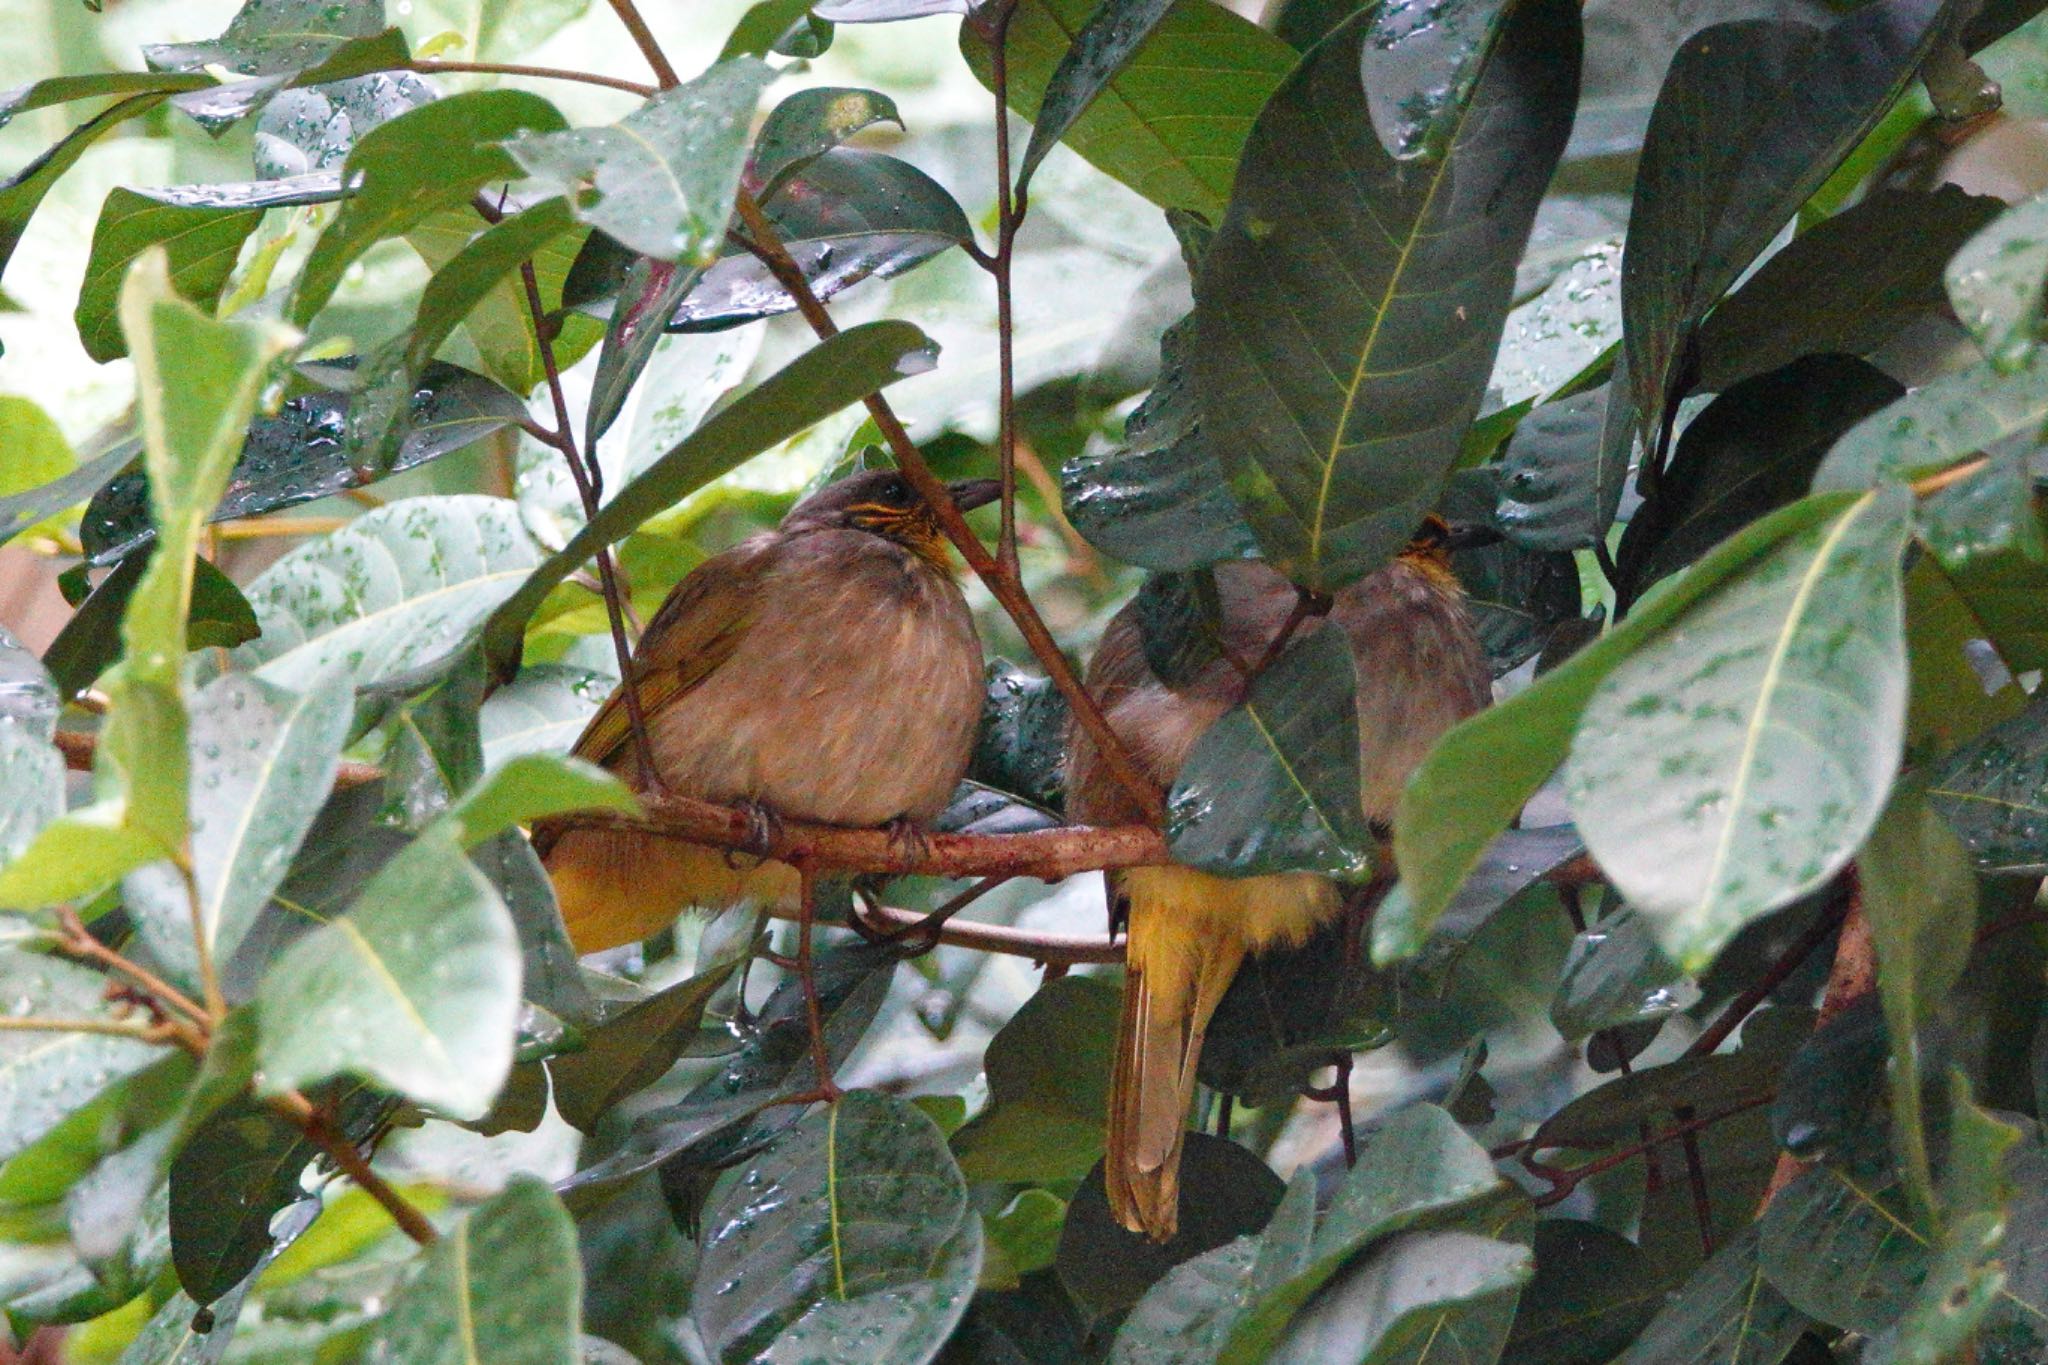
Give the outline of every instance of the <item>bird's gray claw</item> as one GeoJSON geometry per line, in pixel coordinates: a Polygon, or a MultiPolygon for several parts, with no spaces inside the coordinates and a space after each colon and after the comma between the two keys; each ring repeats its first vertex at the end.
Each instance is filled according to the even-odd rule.
{"type": "Polygon", "coordinates": [[[931,856],[932,846],[928,832],[920,823],[907,816],[897,816],[885,825],[891,850],[899,856],[907,868],[923,863],[931,856]]]}
{"type": "Polygon", "coordinates": [[[761,859],[767,858],[784,840],[785,831],[781,817],[773,808],[757,800],[747,799],[736,804],[746,817],[746,831],[741,845],[735,852],[761,859]]]}

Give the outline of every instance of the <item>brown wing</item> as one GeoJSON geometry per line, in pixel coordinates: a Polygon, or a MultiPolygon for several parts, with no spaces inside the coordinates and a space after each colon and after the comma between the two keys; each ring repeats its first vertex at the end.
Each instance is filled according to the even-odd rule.
{"type": "MultiPolygon", "coordinates": [[[[702,563],[675,587],[644,630],[633,664],[643,713],[651,718],[709,677],[730,658],[752,625],[759,591],[776,557],[777,538],[769,536],[753,538],[702,563]]],[[[576,756],[612,769],[629,765],[631,744],[630,722],[622,690],[615,690],[593,717],[572,751],[576,756]]]]}

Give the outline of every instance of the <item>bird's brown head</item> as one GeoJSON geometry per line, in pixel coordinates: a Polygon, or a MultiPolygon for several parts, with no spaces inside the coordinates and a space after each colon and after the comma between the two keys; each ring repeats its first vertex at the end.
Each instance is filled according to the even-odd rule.
{"type": "MultiPolygon", "coordinates": [[[[782,521],[784,532],[836,528],[860,530],[899,543],[935,563],[945,564],[947,541],[933,510],[906,476],[894,469],[878,469],[856,474],[832,483],[797,505],[782,521]]],[[[995,501],[1000,487],[994,480],[968,480],[947,485],[953,501],[964,512],[995,501]]]]}

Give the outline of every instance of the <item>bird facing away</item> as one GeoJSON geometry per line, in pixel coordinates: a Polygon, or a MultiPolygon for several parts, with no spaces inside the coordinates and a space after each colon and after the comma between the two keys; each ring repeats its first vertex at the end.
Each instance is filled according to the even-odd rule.
{"type": "MultiPolygon", "coordinates": [[[[1177,866],[1123,868],[1105,874],[1109,897],[1127,909],[1127,966],[1107,1129],[1106,1193],[1119,1223],[1163,1243],[1177,1228],[1179,1162],[1205,1028],[1247,953],[1299,943],[1341,906],[1339,886],[1314,872],[1228,878],[1177,866]]],[[[1489,702],[1491,674],[1442,549],[1421,542],[1391,564],[1337,593],[1328,619],[1302,629],[1343,629],[1356,661],[1363,810],[1377,829],[1390,819],[1404,781],[1441,734],[1489,702]]],[[[1148,666],[1133,606],[1112,618],[1090,663],[1086,684],[1141,771],[1164,793],[1205,731],[1240,700],[1244,679],[1227,656],[1213,661],[1182,686],[1168,687],[1148,666]]],[[[1264,562],[1235,561],[1216,565],[1223,644],[1240,660],[1261,658],[1297,604],[1295,587],[1264,562]]],[[[1068,817],[1102,826],[1142,821],[1147,817],[1107,768],[1085,731],[1075,725],[1068,740],[1068,817]]]]}
{"type": "MultiPolygon", "coordinates": [[[[656,769],[667,790],[713,802],[752,805],[791,819],[856,827],[929,822],[944,809],[969,762],[983,694],[981,648],[972,617],[950,569],[947,544],[931,509],[899,472],[877,469],[834,482],[796,506],[776,530],[754,536],[700,564],[674,588],[642,634],[632,664],[656,769]]],[[[798,872],[790,865],[634,831],[543,826],[534,833],[574,947],[584,954],[643,939],[692,906],[714,912],[742,901],[791,909],[801,897],[798,872]]],[[[616,690],[592,719],[573,751],[644,792],[654,787],[641,773],[623,695],[616,690]]],[[[994,500],[998,485],[984,479],[950,486],[963,511],[994,500]]]]}

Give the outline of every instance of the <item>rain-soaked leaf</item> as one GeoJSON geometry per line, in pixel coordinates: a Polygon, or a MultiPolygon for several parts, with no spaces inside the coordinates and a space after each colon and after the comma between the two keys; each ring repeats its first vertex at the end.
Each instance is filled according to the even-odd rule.
{"type": "Polygon", "coordinates": [[[1057,809],[1064,793],[1064,749],[1070,711],[1065,698],[1048,678],[1028,674],[1004,659],[989,661],[981,724],[968,776],[991,787],[1057,809]]]}
{"type": "Polygon", "coordinates": [[[496,673],[509,675],[521,651],[523,626],[549,592],[603,547],[614,543],[692,491],[758,453],[890,383],[930,367],[933,348],[922,332],[908,323],[884,320],[851,328],[809,350],[711,417],[624,487],[562,550],[543,563],[493,614],[485,630],[485,649],[496,673]]]}
{"type": "Polygon", "coordinates": [[[750,156],[748,170],[758,198],[765,201],[777,195],[787,177],[862,130],[884,121],[904,126],[893,100],[876,91],[842,87],[816,87],[792,93],[781,101],[763,122],[750,156]]]}
{"type": "Polygon", "coordinates": [[[2033,483],[2024,461],[2014,454],[1992,458],[1979,472],[1923,501],[1919,513],[1919,535],[1967,606],[1983,635],[2015,675],[2048,666],[2048,542],[2035,501],[2033,483]]]}
{"type": "Polygon", "coordinates": [[[467,849],[519,825],[554,815],[591,810],[608,810],[639,815],[640,803],[620,779],[604,769],[567,754],[535,754],[516,756],[487,773],[480,782],[461,794],[444,816],[459,843],[467,849]]]}
{"type": "Polygon", "coordinates": [[[744,57],[718,63],[694,80],[662,92],[611,127],[576,129],[521,138],[507,145],[508,152],[528,174],[570,196],[578,216],[630,249],[663,261],[705,264],[720,251],[746,155],[746,138],[755,104],[774,71],[757,59],[744,57]]]}
{"type": "Polygon", "coordinates": [[[377,242],[402,233],[438,209],[466,204],[475,192],[490,182],[519,180],[522,168],[510,158],[504,141],[523,131],[551,132],[565,125],[559,111],[538,96],[514,90],[481,90],[433,101],[374,128],[358,142],[346,161],[348,178],[362,177],[360,186],[316,240],[293,292],[289,316],[302,327],[327,303],[349,266],[377,242]]]}
{"type": "Polygon", "coordinates": [[[1759,1233],[1751,1225],[1717,1252],[1660,1311],[1620,1360],[1618,1365],[1780,1365],[1809,1322],[1764,1279],[1759,1260],[1759,1233]]]}
{"type": "MultiPolygon", "coordinates": [[[[134,1038],[88,1032],[11,1031],[0,1032],[0,1160],[15,1156],[119,1078],[135,1071],[161,1055],[158,1048],[134,1038]]],[[[107,977],[76,963],[11,948],[0,948],[0,999],[11,1016],[106,1021],[114,1016],[106,997],[107,977]]]]}
{"type": "Polygon", "coordinates": [[[64,760],[52,744],[61,697],[48,670],[4,628],[0,626],[0,866],[18,854],[46,824],[63,813],[65,802],[64,760]]]}
{"type": "Polygon", "coordinates": [[[75,128],[45,152],[0,181],[0,275],[5,270],[38,207],[56,181],[80,159],[93,144],[122,123],[149,113],[168,97],[162,92],[149,92],[121,100],[75,128]]]}
{"type": "MultiPolygon", "coordinates": [[[[170,103],[215,137],[225,133],[233,124],[265,108],[280,92],[293,88],[321,86],[406,66],[411,54],[402,30],[387,28],[367,35],[340,40],[315,62],[303,64],[283,58],[251,65],[275,65],[277,70],[174,95],[170,103]]],[[[288,42],[294,35],[283,34],[288,42]]]]}
{"type": "MultiPolygon", "coordinates": [[[[604,335],[585,420],[584,446],[602,451],[600,440],[619,416],[662,340],[665,322],[702,276],[702,269],[694,265],[680,265],[645,256],[634,256],[626,266],[604,335]]],[[[572,510],[577,520],[581,520],[580,489],[572,510]]],[[[610,239],[594,232],[589,242],[609,243],[610,239]]],[[[579,266],[591,256],[587,249],[578,256],[579,266]]]]}
{"type": "Polygon", "coordinates": [[[585,1359],[578,1345],[583,1299],[583,1279],[574,1226],[555,1195],[540,1180],[522,1175],[447,1230],[445,1237],[424,1252],[421,1270],[399,1291],[372,1331],[360,1359],[367,1365],[574,1365],[585,1359]]]}
{"type": "Polygon", "coordinates": [[[620,1101],[659,1081],[693,1039],[707,1005],[738,964],[729,961],[679,982],[615,1012],[587,1031],[583,1048],[547,1059],[552,1101],[563,1118],[587,1132],[620,1101]]]}
{"type": "MultiPolygon", "coordinates": [[[[0,545],[5,543],[92,496],[133,462],[140,443],[122,443],[61,476],[24,491],[0,498],[0,545]]],[[[11,437],[16,434],[10,429],[6,434],[11,437]]]]}
{"type": "Polygon", "coordinates": [[[1508,538],[1498,519],[1512,504],[1499,493],[1506,472],[1500,466],[1460,470],[1447,483],[1436,513],[1458,529],[1501,529],[1504,535],[1494,542],[1463,545],[1451,550],[1451,567],[1465,593],[1465,605],[1494,677],[1503,676],[1546,648],[1561,625],[1580,621],[1583,604],[1578,568],[1572,556],[1564,551],[1528,548],[1528,541],[1508,538]]]}
{"type": "Polygon", "coordinates": [[[1172,0],[1104,0],[1079,28],[1046,81],[1032,119],[1032,133],[1016,170],[1017,193],[1023,196],[1037,167],[1147,42],[1172,7],[1172,0]]]}
{"type": "Polygon", "coordinates": [[[1102,1155],[1108,1086],[1121,995],[1113,984],[1092,978],[1067,977],[1045,983],[1001,1028],[989,1043],[984,1064],[990,1090],[990,1105],[953,1135],[952,1147],[968,1180],[1059,1182],[1084,1176],[1102,1155]]]}
{"type": "Polygon", "coordinates": [[[1562,1365],[1608,1361],[1632,1340],[1654,1313],[1658,1295],[1653,1270],[1645,1253],[1629,1240],[1600,1225],[1571,1218],[1547,1218],[1537,1222],[1534,1238],[1536,1272],[1522,1294],[1502,1361],[1514,1365],[1562,1365]]]}
{"type": "Polygon", "coordinates": [[[813,12],[827,21],[837,23],[858,23],[889,22],[941,14],[968,14],[974,9],[974,0],[821,0],[813,6],[813,12]]]}
{"type": "MultiPolygon", "coordinates": [[[[1213,223],[1222,219],[1239,156],[1258,112],[1298,58],[1292,48],[1214,0],[1182,0],[1171,7],[1059,137],[1081,157],[1162,207],[1191,209],[1213,223]]],[[[1006,47],[1010,107],[1026,118],[1055,122],[1064,117],[1059,99],[1050,115],[1042,109],[1055,77],[1098,8],[1097,0],[1021,0],[1009,19],[1006,47]]],[[[960,50],[985,86],[991,81],[988,46],[971,24],[961,26],[960,50]]],[[[1121,45],[1104,43],[1105,53],[1121,45]]]]}
{"type": "Polygon", "coordinates": [[[2028,357],[2042,333],[2044,290],[2048,290],[2048,196],[2038,196],[2005,210],[1953,254],[1944,275],[1957,315],[1994,363],[2010,365],[2028,357]]]}
{"type": "Polygon", "coordinates": [[[1928,801],[1945,816],[1983,872],[2016,873],[2048,872],[2048,720],[2048,697],[2036,697],[2027,708],[1948,757],[1934,771],[1927,790],[1928,801]]]}
{"type": "MultiPolygon", "coordinates": [[[[146,570],[147,553],[136,553],[95,586],[45,652],[44,660],[67,699],[85,690],[119,659],[122,646],[118,624],[146,570]]],[[[232,647],[256,637],[261,632],[252,609],[235,584],[207,560],[196,559],[186,635],[187,648],[232,647]]]]}
{"type": "Polygon", "coordinates": [[[814,1359],[851,1362],[928,1361],[951,1334],[971,1298],[982,1259],[981,1221],[968,1202],[966,1185],[936,1125],[912,1105],[871,1091],[855,1091],[804,1119],[747,1170],[729,1173],[711,1195],[690,1307],[692,1320],[717,1360],[814,1359]]]}
{"type": "Polygon", "coordinates": [[[1767,1283],[1800,1311],[1842,1328],[1874,1334],[1890,1324],[1927,1274],[1931,1237],[1907,1204],[1906,1194],[1881,1140],[1865,1131],[1857,1149],[1811,1167],[1777,1194],[1760,1220],[1760,1262],[1767,1283]]]}
{"type": "Polygon", "coordinates": [[[294,688],[337,666],[345,670],[359,688],[424,670],[457,654],[496,608],[526,582],[540,555],[509,500],[473,494],[407,499],[368,512],[339,531],[293,550],[250,584],[247,592],[264,634],[234,651],[235,662],[264,680],[294,688]]]}
{"type": "Polygon", "coordinates": [[[528,665],[509,683],[493,691],[485,700],[478,719],[485,766],[491,768],[525,753],[567,753],[592,715],[616,684],[616,677],[566,665],[528,665]]]}
{"type": "Polygon", "coordinates": [[[247,0],[217,39],[197,42],[145,46],[144,55],[152,68],[163,71],[197,71],[215,65],[246,74],[265,74],[309,68],[324,60],[349,39],[374,36],[385,28],[382,0],[247,0]]]}
{"type": "Polygon", "coordinates": [[[1910,498],[1895,489],[1868,494],[1826,520],[1793,534],[1733,574],[1639,646],[1603,679],[1580,718],[1565,775],[1566,797],[1589,850],[1679,965],[1699,971],[1742,925],[1818,886],[1847,861],[1878,819],[1902,751],[1906,694],[1901,559],[1910,526],[1910,498]]]}
{"type": "Polygon", "coordinates": [[[1166,573],[1253,554],[1255,541],[1229,489],[1221,464],[1205,439],[1187,368],[1196,330],[1191,317],[1169,327],[1160,341],[1161,371],[1151,392],[1127,419],[1122,446],[1081,455],[1064,466],[1061,476],[1063,504],[1072,523],[1095,547],[1121,560],[1166,573]]]}
{"type": "Polygon", "coordinates": [[[1813,479],[1814,491],[1860,490],[1888,480],[1908,479],[1939,470],[1961,458],[2019,436],[2031,437],[2048,416],[2048,355],[2036,348],[2018,367],[2007,370],[1987,360],[1938,376],[1861,421],[1834,443],[1813,479]]]}
{"type": "Polygon", "coordinates": [[[1845,355],[1810,355],[1735,384],[1700,412],[1684,431],[1656,489],[1632,517],[1616,552],[1616,604],[1623,613],[1655,582],[1690,563],[1749,522],[1803,495],[1829,446],[1849,427],[1902,394],[1901,386],[1869,364],[1845,355]]]}
{"type": "Polygon", "coordinates": [[[1311,870],[1359,876],[1369,867],[1372,842],[1361,807],[1356,668],[1343,631],[1324,625],[1299,638],[1257,678],[1246,698],[1205,731],[1182,765],[1167,799],[1167,834],[1175,859],[1188,865],[1232,875],[1311,870]]]}
{"type": "MultiPolygon", "coordinates": [[[[285,874],[332,785],[354,713],[347,678],[339,673],[314,678],[301,694],[236,673],[220,677],[193,695],[189,707],[188,745],[193,792],[190,856],[199,894],[199,930],[216,962],[230,958],[285,874]]],[[[160,863],[138,871],[125,883],[125,904],[152,956],[188,985],[198,981],[193,913],[182,878],[160,863]]]]}
{"type": "Polygon", "coordinates": [[[1595,242],[1569,263],[1541,293],[1509,311],[1483,409],[1489,415],[1518,412],[1549,398],[1578,391],[1599,380],[1620,340],[1619,269],[1621,242],[1616,238],[1595,242]]]}
{"type": "Polygon", "coordinates": [[[1578,933],[1550,1009],[1550,1018],[1561,1034],[1573,1042],[1607,1028],[1658,1020],[1696,1004],[1701,991],[1664,954],[1640,917],[1625,909],[1578,933]]]}
{"type": "Polygon", "coordinates": [[[117,187],[107,195],[94,230],[92,248],[74,314],[81,342],[90,358],[103,363],[128,354],[116,311],[122,281],[134,258],[152,246],[162,244],[168,252],[172,285],[178,294],[211,312],[245,242],[262,218],[261,208],[214,209],[167,204],[133,190],[117,187]]]}
{"type": "Polygon", "coordinates": [[[1877,0],[1823,29],[1789,21],[1745,20],[1703,28],[1680,46],[1656,101],[1637,174],[1623,274],[1625,341],[1637,420],[1646,440],[1660,428],[1667,402],[1675,402],[1693,329],[1803,203],[1879,120],[1942,34],[1949,0],[1877,0]]]}
{"type": "Polygon", "coordinates": [[[1591,545],[1613,522],[1627,477],[1627,449],[1606,440],[1612,404],[1626,401],[1611,383],[1536,407],[1517,424],[1500,464],[1500,501],[1495,515],[1502,533],[1519,544],[1538,551],[1562,551],[1591,545]]]}
{"type": "Polygon", "coordinates": [[[261,1023],[260,1065],[266,1094],[345,1074],[357,1075],[456,1118],[475,1119],[487,1112],[510,1067],[520,998],[520,952],[514,925],[496,892],[446,837],[421,837],[392,859],[367,885],[349,912],[292,945],[267,972],[256,999],[261,1023]]]}
{"type": "Polygon", "coordinates": [[[1829,352],[1867,356],[1895,338],[1914,318],[1942,305],[1942,267],[1962,244],[1999,211],[2000,201],[1945,185],[1931,192],[1879,190],[1794,238],[1790,244],[1767,259],[1750,281],[1716,307],[1699,332],[1701,386],[1719,393],[1745,378],[1792,363],[1802,355],[1829,352]]]}
{"type": "Polygon", "coordinates": [[[1412,40],[1405,10],[1366,10],[1315,48],[1265,107],[1246,149],[1229,208],[1195,282],[1198,345],[1193,370],[1206,435],[1270,560],[1298,583],[1327,591],[1372,571],[1401,548],[1433,506],[1482,400],[1533,214],[1567,135],[1578,75],[1579,27],[1577,7],[1554,0],[1514,0],[1483,23],[1476,3],[1450,43],[1426,42],[1447,103],[1427,114],[1413,160],[1388,153],[1367,118],[1359,64],[1380,45],[1412,40]]]}
{"type": "Polygon", "coordinates": [[[372,128],[437,97],[434,89],[413,73],[401,71],[375,73],[316,87],[282,91],[265,106],[254,130],[253,164],[257,175],[266,179],[304,176],[321,172],[339,172],[356,142],[372,128]]]}

